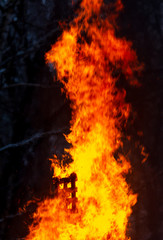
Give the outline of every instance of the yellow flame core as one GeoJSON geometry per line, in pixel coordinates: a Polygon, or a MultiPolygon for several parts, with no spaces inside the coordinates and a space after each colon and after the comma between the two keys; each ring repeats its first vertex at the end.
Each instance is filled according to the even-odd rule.
{"type": "MultiPolygon", "coordinates": [[[[77,199],[78,197],[77,207],[78,211],[75,213],[68,212],[63,205],[64,200],[63,196],[53,199],[47,199],[41,203],[34,217],[39,224],[30,226],[30,233],[26,239],[41,240],[95,240],[99,239],[122,240],[129,239],[126,235],[126,229],[132,206],[136,203],[136,195],[132,194],[126,181],[124,175],[130,170],[130,164],[123,155],[119,155],[118,159],[115,159],[114,154],[117,149],[123,145],[121,141],[121,124],[126,122],[129,115],[130,106],[125,103],[125,91],[117,89],[115,85],[117,79],[113,77],[113,70],[116,66],[126,77],[132,80],[133,74],[133,70],[137,64],[137,58],[135,53],[131,48],[131,44],[125,40],[116,38],[113,26],[109,23],[108,19],[103,19],[100,15],[100,10],[103,0],[83,0],[81,4],[81,11],[74,21],[70,25],[70,29],[64,31],[59,40],[53,45],[51,50],[46,55],[47,62],[54,63],[57,70],[58,78],[64,85],[64,89],[72,103],[71,133],[66,137],[68,142],[72,143],[72,148],[66,151],[70,153],[74,161],[68,166],[57,167],[56,163],[57,161],[56,156],[52,161],[52,166],[54,169],[54,176],[63,177],[68,176],[74,171],[77,175],[77,199]]],[[[117,9],[120,5],[120,1],[117,1],[117,9]]]]}

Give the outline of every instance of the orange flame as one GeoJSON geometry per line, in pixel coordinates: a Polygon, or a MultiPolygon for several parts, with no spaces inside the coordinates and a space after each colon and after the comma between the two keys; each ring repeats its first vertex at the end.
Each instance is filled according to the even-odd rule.
{"type": "MultiPolygon", "coordinates": [[[[61,178],[70,176],[74,171],[77,175],[77,196],[78,200],[77,205],[77,212],[73,213],[65,209],[64,203],[65,199],[63,195],[59,195],[58,198],[44,200],[39,206],[37,211],[34,216],[36,223],[32,225],[27,239],[40,240],[51,240],[55,239],[64,240],[93,240],[102,239],[119,240],[130,239],[125,235],[129,217],[132,211],[132,206],[137,202],[137,196],[132,193],[125,179],[125,175],[130,169],[130,163],[124,156],[119,154],[116,160],[114,154],[118,148],[123,146],[121,139],[121,128],[126,122],[128,118],[130,110],[129,104],[125,103],[125,91],[117,89],[116,84],[117,78],[113,77],[116,68],[130,81],[135,81],[134,76],[134,72],[137,67],[137,58],[135,53],[131,48],[131,44],[124,39],[116,38],[114,28],[107,18],[102,16],[101,9],[103,6],[103,0],[83,0],[81,4],[81,9],[78,16],[63,33],[59,40],[53,45],[51,50],[46,55],[47,62],[53,63],[57,70],[58,78],[63,84],[67,95],[71,101],[72,112],[71,129],[71,133],[66,137],[68,142],[72,144],[72,148],[64,150],[72,156],[73,162],[68,166],[59,163],[55,155],[51,165],[54,169],[54,175],[61,178]]],[[[118,12],[122,7],[121,1],[117,1],[115,5],[118,12]]]]}

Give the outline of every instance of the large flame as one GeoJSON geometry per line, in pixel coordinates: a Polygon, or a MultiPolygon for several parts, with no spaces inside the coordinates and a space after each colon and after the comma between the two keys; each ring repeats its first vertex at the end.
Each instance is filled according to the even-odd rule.
{"type": "MultiPolygon", "coordinates": [[[[120,39],[115,36],[114,21],[109,21],[104,12],[105,6],[101,12],[103,5],[103,0],[83,0],[81,4],[81,9],[78,15],[75,19],[63,33],[59,40],[53,45],[51,50],[46,55],[47,62],[53,63],[57,70],[58,78],[63,84],[65,92],[72,102],[71,106],[72,110],[71,133],[66,137],[68,142],[72,144],[72,148],[65,150],[72,156],[73,162],[68,166],[58,162],[56,155],[52,161],[52,165],[54,168],[54,175],[60,178],[67,177],[74,172],[77,174],[77,211],[73,213],[67,210],[64,203],[66,196],[60,195],[56,198],[44,200],[39,206],[34,216],[37,223],[32,225],[27,239],[40,240],[86,240],[95,240],[100,239],[120,240],[129,239],[126,235],[126,231],[129,217],[132,211],[132,207],[136,202],[136,196],[131,191],[124,177],[128,172],[130,168],[130,163],[121,153],[115,158],[114,154],[119,148],[123,146],[121,139],[121,128],[126,122],[128,118],[130,110],[129,104],[125,103],[125,90],[119,90],[116,86],[117,77],[114,77],[116,73],[120,72],[131,82],[134,77],[133,73],[137,65],[137,58],[135,53],[131,48],[131,44],[124,39],[120,39]]],[[[117,12],[122,6],[119,0],[115,5],[117,12]]]]}

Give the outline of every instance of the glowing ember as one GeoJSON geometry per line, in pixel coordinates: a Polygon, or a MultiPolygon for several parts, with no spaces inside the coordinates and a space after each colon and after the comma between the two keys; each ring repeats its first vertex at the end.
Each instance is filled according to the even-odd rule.
{"type": "MultiPolygon", "coordinates": [[[[65,150],[72,156],[73,162],[68,166],[59,163],[55,155],[51,165],[54,169],[54,177],[63,178],[68,178],[72,173],[76,173],[77,177],[76,185],[77,189],[77,200],[76,205],[77,211],[73,212],[69,211],[65,204],[66,199],[70,197],[66,191],[59,191],[58,197],[51,199],[47,199],[40,204],[34,217],[37,224],[33,224],[30,228],[30,233],[26,239],[41,240],[52,240],[56,239],[63,240],[95,240],[100,239],[121,240],[128,239],[126,236],[126,229],[128,222],[128,218],[132,212],[131,208],[136,202],[136,195],[133,195],[129,188],[124,176],[130,170],[130,164],[124,156],[120,155],[115,160],[114,153],[122,145],[121,138],[121,128],[128,119],[130,107],[125,102],[125,92],[116,88],[115,68],[123,74],[131,83],[135,81],[133,73],[137,66],[137,58],[135,53],[131,48],[131,44],[125,40],[116,38],[113,26],[113,18],[110,22],[101,11],[103,4],[103,0],[83,0],[81,4],[81,9],[78,16],[63,33],[59,40],[55,43],[50,51],[46,55],[47,62],[53,63],[57,70],[58,78],[63,84],[64,88],[72,103],[71,105],[72,109],[71,132],[67,137],[67,141],[72,144],[72,148],[65,150]]],[[[116,5],[116,12],[123,7],[119,0],[116,5]]]]}

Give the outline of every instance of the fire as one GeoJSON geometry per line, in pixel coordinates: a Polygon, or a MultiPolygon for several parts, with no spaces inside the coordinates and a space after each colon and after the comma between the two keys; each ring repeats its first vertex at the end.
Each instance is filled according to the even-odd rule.
{"type": "MultiPolygon", "coordinates": [[[[103,16],[101,10],[104,5],[102,0],[83,0],[78,15],[46,55],[46,60],[54,65],[57,70],[58,78],[64,85],[64,90],[71,101],[72,114],[71,127],[71,133],[66,137],[68,142],[73,146],[69,149],[65,149],[66,153],[72,156],[73,162],[67,166],[58,160],[56,156],[52,160],[52,166],[54,169],[54,177],[62,178],[69,177],[72,173],[76,173],[77,177],[76,185],[77,189],[77,194],[76,211],[72,212],[65,205],[66,199],[70,197],[69,193],[60,190],[58,197],[44,200],[39,206],[34,216],[35,222],[30,228],[30,232],[26,239],[41,240],[52,240],[56,239],[63,240],[94,240],[100,239],[120,240],[129,239],[126,234],[128,219],[132,212],[132,206],[137,202],[137,196],[133,194],[124,177],[129,171],[131,167],[128,159],[120,153],[115,159],[115,151],[123,147],[121,129],[126,123],[130,113],[130,108],[129,104],[125,103],[125,91],[117,89],[116,82],[119,78],[115,76],[116,71],[124,75],[131,83],[135,81],[134,76],[134,72],[137,68],[137,58],[135,53],[131,48],[131,43],[124,39],[120,39],[115,36],[114,21],[109,21],[109,18],[103,16]]],[[[114,5],[117,11],[122,8],[122,3],[119,1],[114,5]]]]}

